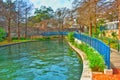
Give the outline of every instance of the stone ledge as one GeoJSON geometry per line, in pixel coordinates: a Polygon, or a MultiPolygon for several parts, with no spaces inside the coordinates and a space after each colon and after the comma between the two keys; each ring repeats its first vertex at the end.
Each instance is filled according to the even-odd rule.
{"type": "Polygon", "coordinates": [[[92,80],[92,73],[91,68],[90,70],[88,63],[89,65],[88,59],[87,61],[86,57],[85,53],[84,53],[70,43],[68,41],[68,43],[72,49],[73,49],[81,56],[83,63],[83,71],[81,77],[81,79],[79,80],[92,80]]]}
{"type": "Polygon", "coordinates": [[[111,75],[113,74],[113,70],[111,69],[104,69],[104,74],[111,75]]]}

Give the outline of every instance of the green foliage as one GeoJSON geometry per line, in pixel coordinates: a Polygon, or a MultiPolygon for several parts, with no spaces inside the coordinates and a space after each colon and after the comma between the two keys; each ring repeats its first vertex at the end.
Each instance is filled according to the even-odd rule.
{"type": "Polygon", "coordinates": [[[118,47],[118,44],[119,44],[117,39],[105,37],[99,39],[102,41],[107,45],[114,49],[118,50],[119,47],[120,50],[120,45],[118,47]]]}
{"type": "Polygon", "coordinates": [[[73,43],[74,43],[74,32],[70,32],[68,35],[68,40],[73,43]]]}
{"type": "MultiPolygon", "coordinates": [[[[93,34],[93,38],[94,37],[98,38],[101,33],[101,36],[104,36],[104,31],[100,31],[100,27],[104,25],[105,24],[105,20],[103,19],[99,19],[99,21],[97,23],[97,29],[96,33],[93,34]]],[[[94,26],[92,30],[93,30],[94,33],[94,26]]]]}
{"type": "Polygon", "coordinates": [[[97,27],[103,26],[105,24],[105,20],[101,18],[102,19],[98,19],[100,20],[97,22],[97,27]]]}
{"type": "Polygon", "coordinates": [[[4,29],[2,28],[0,28],[0,41],[3,41],[5,39],[6,35],[6,33],[4,29]]]}
{"type": "MultiPolygon", "coordinates": [[[[93,37],[98,38],[100,33],[100,27],[97,26],[97,30],[96,33],[93,33],[93,37]]],[[[92,30],[94,31],[94,27],[92,30]]]]}
{"type": "Polygon", "coordinates": [[[52,18],[54,13],[53,9],[51,7],[41,6],[40,9],[36,8],[35,12],[35,16],[32,18],[35,19],[36,22],[40,22],[40,21],[52,18]]]}
{"type": "Polygon", "coordinates": [[[42,38],[37,38],[34,40],[42,41],[46,40],[50,40],[50,37],[44,37],[42,38]]]}
{"type": "Polygon", "coordinates": [[[99,53],[89,46],[83,43],[82,44],[78,44],[74,43],[77,48],[78,48],[86,54],[88,61],[89,59],[90,65],[89,63],[90,68],[94,71],[103,71],[106,66],[105,67],[105,63],[103,58],[104,57],[99,54],[99,53]]]}
{"type": "Polygon", "coordinates": [[[114,40],[117,40],[117,33],[116,32],[112,32],[112,34],[111,34],[114,40]]]}
{"type": "MultiPolygon", "coordinates": [[[[30,40],[30,38],[27,38],[21,37],[20,40],[30,40]]],[[[18,37],[14,37],[14,38],[11,39],[13,40],[18,40],[18,37]]]]}
{"type": "Polygon", "coordinates": [[[70,48],[68,48],[68,54],[66,55],[71,56],[73,55],[73,50],[70,48]]]}

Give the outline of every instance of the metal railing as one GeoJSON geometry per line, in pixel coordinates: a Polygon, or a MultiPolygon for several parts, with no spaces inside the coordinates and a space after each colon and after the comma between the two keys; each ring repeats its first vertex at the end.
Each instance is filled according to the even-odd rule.
{"type": "Polygon", "coordinates": [[[106,44],[99,40],[98,39],[87,36],[80,33],[74,33],[74,37],[77,38],[77,39],[82,41],[88,44],[96,50],[104,57],[105,63],[107,66],[109,70],[110,68],[110,47],[106,45],[106,44]]]}
{"type": "Polygon", "coordinates": [[[45,32],[41,33],[41,35],[46,36],[59,35],[67,35],[69,33],[67,32],[45,32]]]}

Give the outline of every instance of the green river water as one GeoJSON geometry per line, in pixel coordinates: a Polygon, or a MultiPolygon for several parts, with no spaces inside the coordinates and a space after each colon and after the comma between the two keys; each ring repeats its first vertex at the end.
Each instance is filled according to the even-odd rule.
{"type": "Polygon", "coordinates": [[[18,44],[2,47],[0,47],[0,80],[80,80],[81,74],[82,74],[82,70],[83,66],[81,58],[77,55],[77,53],[72,50],[64,41],[59,41],[55,40],[57,41],[44,41],[30,42],[18,44]]]}

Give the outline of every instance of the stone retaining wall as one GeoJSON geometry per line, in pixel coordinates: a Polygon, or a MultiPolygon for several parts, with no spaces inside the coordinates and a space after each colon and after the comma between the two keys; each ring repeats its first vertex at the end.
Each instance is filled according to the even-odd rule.
{"type": "MultiPolygon", "coordinates": [[[[73,49],[81,56],[83,63],[83,71],[81,77],[81,79],[79,80],[92,80],[92,72],[90,68],[89,67],[89,63],[87,59],[86,60],[86,56],[85,53],[84,53],[70,43],[68,41],[68,43],[72,49],[73,49]]],[[[79,40],[75,39],[75,40],[79,45],[81,42],[79,40]]]]}

